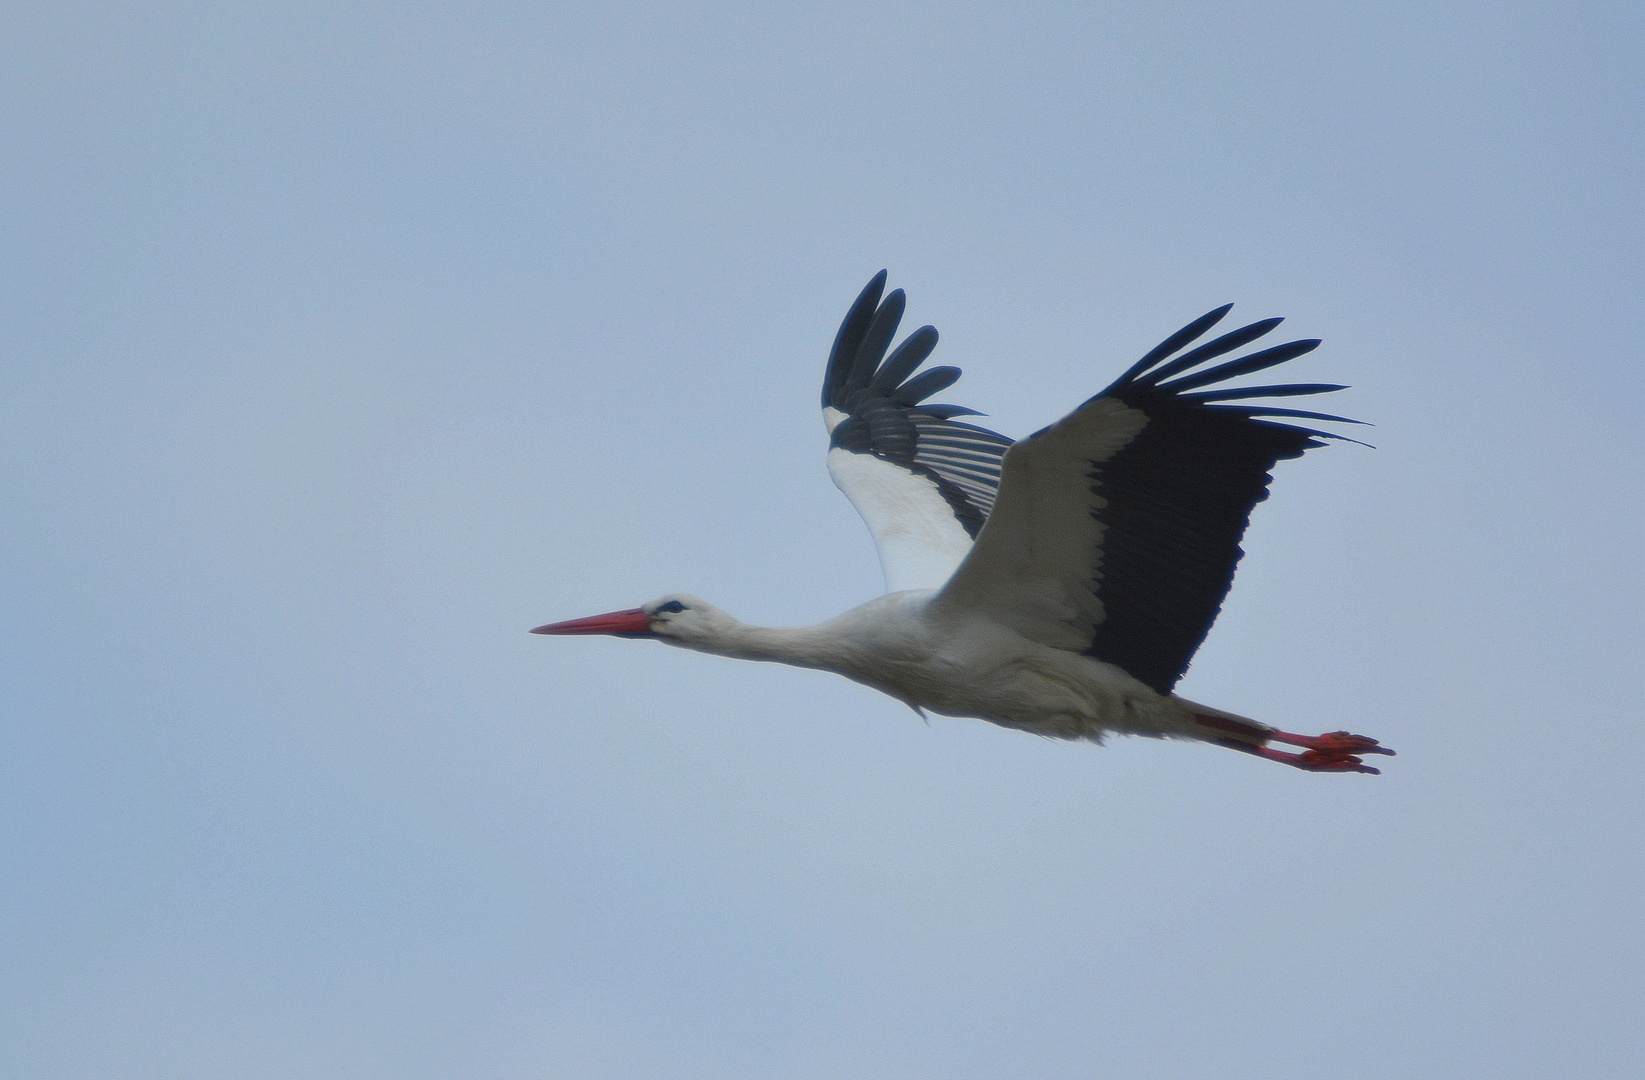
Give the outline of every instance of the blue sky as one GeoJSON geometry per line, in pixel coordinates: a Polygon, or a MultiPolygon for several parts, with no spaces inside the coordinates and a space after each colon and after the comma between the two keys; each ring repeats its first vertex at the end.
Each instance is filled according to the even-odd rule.
{"type": "Polygon", "coordinates": [[[101,5],[11,4],[0,17],[0,451],[4,754],[0,754],[0,1061],[9,1075],[67,1077],[1045,1077],[1618,1077],[1645,1070],[1640,1014],[1642,575],[1642,29],[1637,5],[1170,4],[1086,5],[101,5]],[[1059,417],[1183,322],[1220,303],[1326,341],[1293,375],[1354,384],[1331,407],[1372,422],[1373,450],[1338,445],[1281,466],[1224,613],[1181,687],[1187,696],[1294,730],[1358,729],[1400,750],[1380,778],[1306,775],[1210,747],[1119,740],[1108,747],[1051,743],[974,721],[932,720],[838,678],[616,640],[531,638],[528,627],[690,590],[754,623],[814,622],[874,595],[880,576],[865,529],[826,478],[816,392],[835,325],[864,281],[883,266],[966,378],[946,395],[1016,437],[1059,417]]]}

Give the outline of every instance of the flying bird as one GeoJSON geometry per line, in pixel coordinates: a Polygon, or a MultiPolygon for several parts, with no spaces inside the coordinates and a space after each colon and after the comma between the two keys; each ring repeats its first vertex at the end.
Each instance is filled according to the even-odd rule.
{"type": "Polygon", "coordinates": [[[821,413],[830,436],[827,469],[874,535],[887,594],[813,627],[765,628],[748,625],[692,595],[672,595],[633,609],[536,627],[531,633],[649,638],[700,652],[834,671],[923,711],[984,720],[1045,736],[1101,742],[1110,733],[1201,740],[1311,771],[1378,773],[1362,755],[1393,753],[1373,739],[1343,731],[1308,737],[1186,700],[1173,692],[1220,610],[1243,552],[1240,543],[1254,505],[1267,497],[1272,466],[1341,436],[1284,421],[1357,422],[1253,401],[1334,392],[1345,386],[1307,383],[1228,387],[1226,381],[1278,365],[1315,349],[1318,339],[1293,341],[1206,366],[1271,332],[1282,320],[1265,319],[1194,346],[1232,308],[1226,304],[1187,324],[1063,419],[1019,442],[955,417],[980,414],[964,406],[923,403],[959,379],[957,367],[920,368],[938,343],[936,328],[924,325],[890,349],[907,302],[901,288],[885,295],[883,270],[858,295],[837,333],[824,378],[821,413]]]}

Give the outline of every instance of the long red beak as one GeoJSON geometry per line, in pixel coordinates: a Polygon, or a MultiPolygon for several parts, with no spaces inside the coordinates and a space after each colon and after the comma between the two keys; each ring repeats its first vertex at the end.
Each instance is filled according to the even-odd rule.
{"type": "Polygon", "coordinates": [[[601,634],[632,638],[650,638],[658,636],[650,630],[650,618],[643,609],[636,608],[540,626],[531,630],[532,634],[557,635],[596,635],[601,634]]]}

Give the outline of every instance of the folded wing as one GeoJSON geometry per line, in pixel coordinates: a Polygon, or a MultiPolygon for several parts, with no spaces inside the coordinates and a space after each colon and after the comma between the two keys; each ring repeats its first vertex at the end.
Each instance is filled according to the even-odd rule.
{"type": "Polygon", "coordinates": [[[1202,316],[1154,349],[1113,384],[1060,421],[1009,448],[993,512],[958,570],[932,603],[933,617],[987,617],[1048,645],[1079,651],[1117,666],[1162,694],[1171,692],[1220,611],[1242,551],[1239,545],[1254,505],[1266,498],[1272,465],[1339,436],[1270,419],[1274,417],[1349,422],[1343,418],[1267,405],[1227,404],[1253,398],[1307,395],[1344,389],[1334,384],[1297,384],[1232,388],[1214,385],[1282,363],[1315,349],[1319,340],[1293,341],[1207,368],[1205,363],[1243,347],[1278,326],[1279,318],[1257,322],[1182,353],[1225,315],[1231,305],[1202,316]]]}
{"type": "Polygon", "coordinates": [[[961,406],[920,403],[954,383],[962,373],[955,367],[936,367],[914,374],[934,349],[939,335],[933,326],[922,326],[886,355],[903,313],[906,298],[900,288],[881,298],[887,276],[883,270],[863,290],[842,322],[829,360],[822,395],[824,421],[832,439],[827,464],[833,480],[861,514],[876,542],[889,591],[941,588],[966,556],[993,508],[1000,477],[1000,462],[1012,441],[996,433],[951,418],[976,412],[961,406]]]}

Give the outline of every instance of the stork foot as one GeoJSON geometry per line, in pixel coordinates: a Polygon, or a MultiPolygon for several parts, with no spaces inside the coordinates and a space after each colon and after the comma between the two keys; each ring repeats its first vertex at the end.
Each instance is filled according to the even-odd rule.
{"type": "Polygon", "coordinates": [[[1202,726],[1234,736],[1210,739],[1220,745],[1309,771],[1324,772],[1355,772],[1379,775],[1380,770],[1364,764],[1361,755],[1372,754],[1394,755],[1395,751],[1381,746],[1377,740],[1345,731],[1339,731],[1317,736],[1307,736],[1274,730],[1265,726],[1202,714],[1195,714],[1196,721],[1202,726]],[[1275,749],[1266,745],[1270,740],[1303,748],[1301,754],[1275,749]]]}
{"type": "Polygon", "coordinates": [[[1362,758],[1353,754],[1316,749],[1308,749],[1299,754],[1257,745],[1240,739],[1214,739],[1215,744],[1263,757],[1267,759],[1308,771],[1323,772],[1356,772],[1380,776],[1380,769],[1364,764],[1362,758]]]}
{"type": "Polygon", "coordinates": [[[1380,754],[1393,756],[1395,751],[1381,746],[1377,740],[1345,731],[1333,732],[1318,736],[1305,736],[1279,731],[1270,731],[1267,736],[1270,740],[1302,747],[1307,751],[1330,755],[1341,755],[1380,754]]]}

